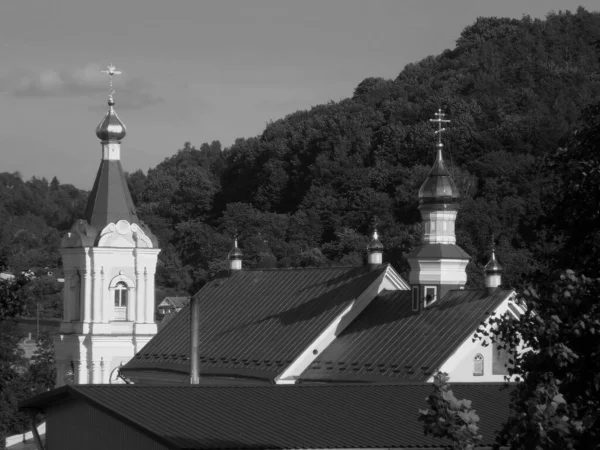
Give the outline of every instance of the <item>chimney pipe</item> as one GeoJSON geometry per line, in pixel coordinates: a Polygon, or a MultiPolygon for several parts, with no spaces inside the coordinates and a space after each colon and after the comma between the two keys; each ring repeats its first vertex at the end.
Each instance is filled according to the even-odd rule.
{"type": "Polygon", "coordinates": [[[191,340],[190,355],[190,384],[199,384],[200,380],[199,355],[199,342],[200,320],[200,302],[194,295],[191,299],[190,308],[190,336],[191,340]]]}

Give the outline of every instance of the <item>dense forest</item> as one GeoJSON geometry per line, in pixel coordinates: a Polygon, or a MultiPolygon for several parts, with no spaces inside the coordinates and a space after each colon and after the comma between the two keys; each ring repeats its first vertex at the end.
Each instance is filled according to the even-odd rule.
{"type": "MultiPolygon", "coordinates": [[[[507,285],[514,285],[523,277],[546,268],[568,243],[553,218],[561,199],[557,190],[565,181],[565,152],[576,140],[576,132],[598,117],[585,108],[600,101],[600,15],[580,8],[575,12],[552,12],[544,19],[480,18],[461,33],[454,48],[406,66],[395,79],[367,78],[358,84],[351,98],[296,112],[268,124],[260,136],[239,139],[227,149],[217,141],[196,147],[189,143],[145,174],[138,169],[127,177],[140,216],[159,238],[161,251],[156,283],[161,287],[193,291],[224,268],[235,234],[243,251],[245,268],[261,265],[292,267],[363,264],[369,235],[376,220],[385,249],[384,258],[405,275],[409,269],[405,256],[421,239],[417,193],[433,160],[435,137],[429,118],[441,107],[451,121],[444,136],[445,156],[463,198],[457,224],[457,243],[473,257],[468,269],[470,286],[482,284],[482,268],[489,257],[492,235],[507,285]]],[[[59,238],[82,213],[87,194],[69,185],[37,178],[24,182],[18,173],[0,173],[0,257],[13,270],[60,266],[59,238]]]]}

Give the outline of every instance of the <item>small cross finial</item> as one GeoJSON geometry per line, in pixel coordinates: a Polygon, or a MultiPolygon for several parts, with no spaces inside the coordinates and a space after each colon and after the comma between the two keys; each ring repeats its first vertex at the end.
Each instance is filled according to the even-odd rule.
{"type": "Polygon", "coordinates": [[[448,123],[451,121],[444,118],[446,114],[442,112],[441,108],[435,113],[436,119],[430,119],[430,122],[434,122],[438,123],[438,130],[434,131],[436,132],[434,133],[438,135],[438,143],[441,143],[441,136],[442,132],[447,131],[445,130],[447,129],[442,127],[443,123],[448,123]]]}
{"type": "Polygon", "coordinates": [[[109,98],[112,102],[114,92],[115,92],[113,88],[113,76],[121,74],[122,72],[115,67],[111,62],[107,67],[107,70],[100,71],[103,73],[108,75],[109,77],[109,98]]]}

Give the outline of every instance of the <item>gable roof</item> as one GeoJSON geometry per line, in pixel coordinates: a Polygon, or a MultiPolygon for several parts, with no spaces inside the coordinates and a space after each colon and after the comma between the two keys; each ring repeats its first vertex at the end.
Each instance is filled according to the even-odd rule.
{"type": "Polygon", "coordinates": [[[126,220],[130,223],[140,223],[136,211],[125,177],[120,160],[102,160],[91,192],[90,193],[83,217],[88,223],[99,231],[109,224],[118,222],[120,220],[126,220]]]}
{"type": "MultiPolygon", "coordinates": [[[[448,441],[423,436],[423,425],[417,421],[418,410],[428,407],[425,399],[432,391],[432,384],[418,384],[337,385],[199,386],[80,385],[62,387],[21,403],[21,409],[50,410],[54,402],[83,401],[126,423],[171,449],[328,448],[390,448],[449,445],[448,441]]],[[[454,383],[451,387],[456,397],[469,399],[480,418],[478,425],[485,445],[493,444],[496,433],[509,415],[509,390],[502,384],[483,383],[471,384],[454,383]]]]}
{"type": "Polygon", "coordinates": [[[365,309],[309,367],[300,377],[301,380],[338,380],[384,381],[401,380],[419,382],[428,380],[432,375],[477,328],[513,291],[496,290],[490,297],[482,290],[454,290],[448,292],[442,299],[420,312],[412,312],[411,291],[383,291],[365,309]]]}
{"type": "Polygon", "coordinates": [[[158,308],[171,306],[177,308],[182,308],[190,302],[190,298],[189,296],[187,297],[165,297],[162,302],[158,305],[158,308]]]}
{"type": "MultiPolygon", "coordinates": [[[[230,277],[215,280],[206,284],[195,296],[201,305],[200,324],[200,374],[213,374],[223,376],[239,376],[271,380],[296,358],[324,329],[336,317],[367,288],[385,276],[387,264],[373,271],[368,271],[368,267],[304,269],[252,270],[232,273],[230,277]]],[[[135,370],[166,371],[189,375],[190,332],[189,305],[183,309],[131,360],[121,370],[125,376],[132,376],[135,370]]]]}

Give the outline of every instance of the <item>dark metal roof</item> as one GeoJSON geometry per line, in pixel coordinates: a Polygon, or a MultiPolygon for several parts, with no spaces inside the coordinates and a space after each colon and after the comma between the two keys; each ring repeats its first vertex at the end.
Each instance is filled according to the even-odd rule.
{"type": "Polygon", "coordinates": [[[126,220],[130,223],[140,223],[136,213],[135,207],[130,193],[127,184],[120,160],[102,160],[91,192],[89,196],[83,218],[99,232],[110,223],[115,223],[120,220],[126,220]]]}
{"type": "MultiPolygon", "coordinates": [[[[63,387],[21,403],[21,409],[51,410],[53,402],[84,401],[140,431],[170,449],[329,448],[396,448],[449,445],[449,442],[424,436],[422,424],[417,421],[418,411],[427,407],[425,399],[432,391],[432,384],[416,384],[375,385],[356,384],[350,385],[236,386],[148,386],[84,385],[63,387]]],[[[483,383],[471,384],[456,383],[451,386],[456,397],[469,399],[480,418],[478,425],[485,445],[493,444],[496,433],[509,415],[509,397],[511,390],[500,384],[483,383]]]]}
{"type": "MultiPolygon", "coordinates": [[[[272,379],[284,370],[325,328],[336,316],[373,283],[385,276],[387,265],[383,265],[370,273],[366,267],[349,268],[293,269],[238,271],[227,278],[218,279],[207,284],[195,295],[201,305],[200,365],[201,373],[272,379]]],[[[189,374],[190,331],[189,306],[186,306],[129,362],[121,369],[124,374],[134,370],[150,370],[168,371],[189,374]]]]}
{"type": "Polygon", "coordinates": [[[488,297],[484,290],[454,290],[448,292],[442,299],[420,312],[412,312],[411,291],[384,291],[353,321],[301,376],[300,380],[344,381],[359,380],[372,382],[399,380],[426,381],[477,328],[480,323],[510,295],[510,291],[498,290],[488,297]]]}
{"type": "Polygon", "coordinates": [[[421,259],[425,258],[438,259],[470,259],[470,256],[460,247],[454,244],[423,244],[416,247],[406,256],[409,258],[417,258],[421,259]]]}

